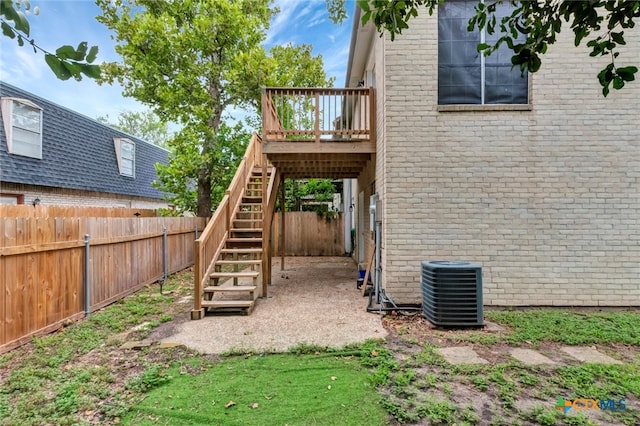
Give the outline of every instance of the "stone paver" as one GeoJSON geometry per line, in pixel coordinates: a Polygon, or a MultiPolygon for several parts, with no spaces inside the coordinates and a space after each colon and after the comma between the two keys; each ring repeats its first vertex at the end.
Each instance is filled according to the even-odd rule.
{"type": "Polygon", "coordinates": [[[584,362],[604,364],[621,364],[620,361],[603,354],[594,349],[590,347],[570,346],[566,346],[561,348],[562,351],[567,354],[580,361],[584,362]]]}
{"type": "Polygon", "coordinates": [[[143,348],[150,347],[153,343],[149,341],[128,341],[130,342],[126,342],[120,346],[120,349],[134,349],[138,350],[143,348]]]}
{"type": "Polygon", "coordinates": [[[556,364],[554,361],[534,350],[530,349],[517,348],[513,348],[510,352],[511,356],[524,364],[529,365],[534,365],[549,364],[551,365],[556,364]]]}
{"type": "Polygon", "coordinates": [[[470,347],[448,347],[444,348],[438,348],[438,352],[445,358],[445,360],[451,364],[457,365],[460,364],[486,364],[489,362],[484,359],[479,357],[477,353],[470,347]]]}

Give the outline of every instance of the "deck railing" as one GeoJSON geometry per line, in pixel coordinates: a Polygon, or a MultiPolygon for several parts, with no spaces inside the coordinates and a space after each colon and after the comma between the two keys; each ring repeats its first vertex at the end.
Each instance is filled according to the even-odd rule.
{"type": "Polygon", "coordinates": [[[266,143],[273,141],[302,142],[327,142],[372,140],[375,128],[375,106],[373,88],[352,88],[348,89],[328,88],[265,88],[262,96],[263,126],[263,137],[266,143]]]}
{"type": "Polygon", "coordinates": [[[192,312],[192,319],[199,319],[204,313],[201,305],[203,288],[207,285],[210,275],[214,267],[214,262],[223,248],[232,227],[232,219],[242,199],[247,181],[254,167],[262,165],[265,160],[262,151],[262,142],[261,137],[254,133],[243,158],[224,196],[206,227],[200,236],[195,242],[194,289],[194,308],[192,312]]]}

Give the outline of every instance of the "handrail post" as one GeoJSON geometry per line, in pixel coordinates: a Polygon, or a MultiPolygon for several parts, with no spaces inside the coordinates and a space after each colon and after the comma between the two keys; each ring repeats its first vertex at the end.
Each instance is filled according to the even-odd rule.
{"type": "Polygon", "coordinates": [[[226,222],[225,220],[226,226],[226,230],[229,231],[231,230],[231,194],[229,189],[228,188],[225,192],[226,198],[226,204],[225,208],[226,222]]]}
{"type": "Polygon", "coordinates": [[[201,264],[202,260],[201,245],[199,240],[195,240],[194,245],[194,308],[191,312],[191,319],[194,320],[202,319],[204,316],[204,310],[202,307],[202,289],[201,284],[202,266],[201,264]]]}
{"type": "Polygon", "coordinates": [[[373,87],[369,87],[369,118],[370,116],[369,125],[369,140],[375,143],[376,141],[376,109],[375,94],[375,90],[373,87]]]}
{"type": "Polygon", "coordinates": [[[269,121],[269,107],[267,101],[267,88],[263,86],[262,91],[262,96],[261,100],[262,106],[262,133],[263,137],[266,137],[267,133],[271,127],[269,121]]]}
{"type": "Polygon", "coordinates": [[[315,94],[315,129],[314,127],[315,135],[315,142],[319,144],[320,142],[320,97],[317,91],[315,94]]]}

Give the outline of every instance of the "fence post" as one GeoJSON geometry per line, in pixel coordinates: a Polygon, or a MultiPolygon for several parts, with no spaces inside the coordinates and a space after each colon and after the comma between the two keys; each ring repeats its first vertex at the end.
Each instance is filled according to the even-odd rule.
{"type": "Polygon", "coordinates": [[[163,229],[163,277],[162,282],[166,282],[168,275],[168,269],[167,271],[168,265],[168,237],[166,225],[163,229]]]}
{"type": "Polygon", "coordinates": [[[91,311],[90,298],[90,238],[89,234],[85,234],[84,238],[85,248],[85,254],[84,277],[85,306],[85,317],[89,316],[91,311]]]}
{"type": "Polygon", "coordinates": [[[195,235],[195,240],[199,239],[198,238],[198,227],[199,226],[195,225],[195,231],[194,229],[195,235]]]}

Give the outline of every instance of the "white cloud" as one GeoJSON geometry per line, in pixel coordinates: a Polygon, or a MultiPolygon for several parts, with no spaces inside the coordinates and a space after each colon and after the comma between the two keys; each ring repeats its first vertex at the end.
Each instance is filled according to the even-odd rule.
{"type": "Polygon", "coordinates": [[[42,63],[44,62],[44,58],[42,54],[35,54],[31,48],[26,46],[22,47],[17,46],[6,48],[8,43],[3,41],[2,52],[0,58],[1,67],[0,68],[0,79],[16,85],[18,85],[26,81],[41,78],[43,73],[42,63]]]}

